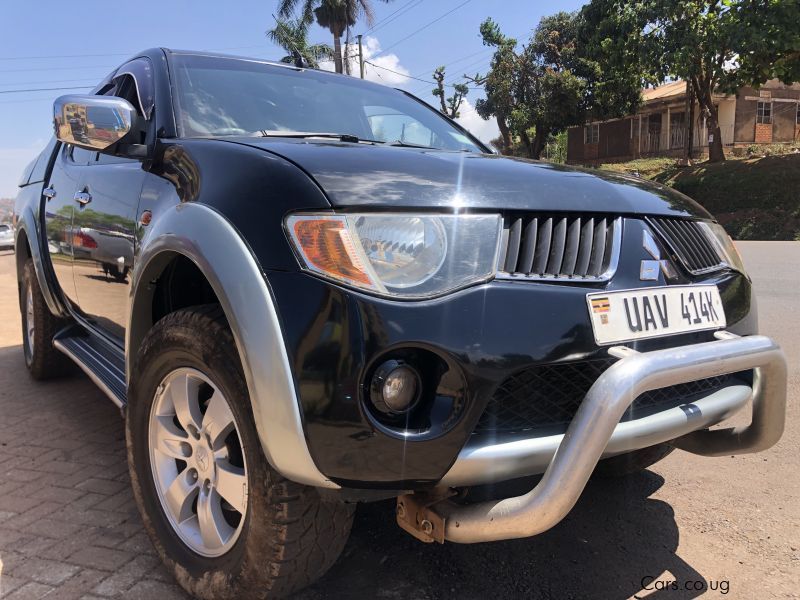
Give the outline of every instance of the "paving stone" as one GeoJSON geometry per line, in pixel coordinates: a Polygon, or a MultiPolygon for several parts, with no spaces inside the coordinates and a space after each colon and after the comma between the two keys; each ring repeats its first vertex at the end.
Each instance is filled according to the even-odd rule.
{"type": "Polygon", "coordinates": [[[16,530],[0,527],[0,550],[8,548],[13,548],[15,543],[26,535],[16,530]]]}
{"type": "Polygon", "coordinates": [[[127,599],[154,598],[158,598],[158,600],[186,600],[187,596],[183,590],[176,585],[155,581],[148,580],[139,582],[122,595],[121,598],[127,599]]]}
{"type": "Polygon", "coordinates": [[[8,575],[2,574],[0,577],[0,598],[6,598],[11,592],[25,584],[25,580],[8,575]]]}
{"type": "Polygon", "coordinates": [[[0,495],[0,511],[8,512],[12,512],[20,514],[35,507],[43,501],[35,497],[25,497],[6,495],[0,495]]]}
{"type": "Polygon", "coordinates": [[[103,569],[113,571],[118,569],[133,558],[130,552],[98,546],[89,546],[79,550],[68,557],[69,562],[87,567],[103,569]]]}
{"type": "Polygon", "coordinates": [[[38,558],[30,557],[15,570],[15,576],[24,578],[38,582],[55,586],[60,584],[79,571],[80,567],[60,562],[38,558]]]}
{"type": "Polygon", "coordinates": [[[83,569],[59,586],[55,594],[59,600],[77,600],[86,596],[101,581],[109,577],[109,572],[92,569],[83,569]]]}
{"type": "Polygon", "coordinates": [[[30,523],[25,526],[24,530],[27,534],[31,534],[40,537],[46,538],[63,539],[67,537],[75,535],[86,527],[81,525],[68,523],[58,517],[58,515],[52,515],[52,518],[42,518],[30,523]]]}
{"type": "Polygon", "coordinates": [[[85,491],[109,496],[117,494],[124,490],[129,493],[128,486],[123,483],[111,480],[92,478],[84,481],[75,486],[78,488],[85,491]]]}
{"type": "Polygon", "coordinates": [[[44,597],[54,591],[54,587],[36,582],[28,582],[11,593],[7,598],[7,600],[37,600],[44,597]]]}

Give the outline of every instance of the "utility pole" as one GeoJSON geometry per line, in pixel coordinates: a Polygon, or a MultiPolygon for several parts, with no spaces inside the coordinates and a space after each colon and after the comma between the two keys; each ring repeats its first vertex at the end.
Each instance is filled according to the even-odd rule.
{"type": "Polygon", "coordinates": [[[360,78],[364,80],[365,74],[364,61],[363,57],[362,36],[360,33],[357,37],[358,39],[359,60],[360,66],[360,78]]]}

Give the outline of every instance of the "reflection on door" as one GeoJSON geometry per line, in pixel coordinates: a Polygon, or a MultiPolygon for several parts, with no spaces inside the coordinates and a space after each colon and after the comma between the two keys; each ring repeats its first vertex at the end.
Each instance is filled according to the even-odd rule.
{"type": "Polygon", "coordinates": [[[76,205],[73,220],[73,233],[74,275],[80,311],[85,317],[114,338],[123,339],[128,316],[128,298],[134,254],[135,217],[145,173],[138,161],[100,155],[98,161],[89,167],[81,183],[81,203],[76,205]]]}

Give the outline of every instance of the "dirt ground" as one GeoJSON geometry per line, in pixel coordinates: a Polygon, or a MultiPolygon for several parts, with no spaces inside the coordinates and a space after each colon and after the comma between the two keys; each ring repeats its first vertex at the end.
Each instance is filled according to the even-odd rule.
{"type": "MultiPolygon", "coordinates": [[[[434,546],[419,543],[394,526],[392,502],[360,506],[353,533],[342,558],[321,582],[297,597],[312,600],[327,598],[639,598],[684,598],[725,596],[731,598],[799,598],[800,574],[800,321],[797,317],[800,283],[800,242],[749,242],[738,244],[756,284],[762,332],[777,339],[786,351],[790,369],[787,429],[781,442],[769,451],[755,455],[709,459],[678,452],[644,473],[620,481],[592,480],[572,513],[554,529],[535,538],[491,544],[434,546]]],[[[83,375],[45,384],[33,383],[24,371],[12,254],[0,252],[0,597],[13,598],[182,597],[153,555],[145,539],[127,487],[121,420],[115,408],[83,375]]]]}

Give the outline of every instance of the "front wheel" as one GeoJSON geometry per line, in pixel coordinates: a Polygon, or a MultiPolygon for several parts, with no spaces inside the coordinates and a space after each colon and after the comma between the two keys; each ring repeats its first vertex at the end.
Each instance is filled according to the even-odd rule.
{"type": "Polygon", "coordinates": [[[38,380],[42,380],[63,375],[71,371],[72,367],[70,360],[53,346],[53,340],[57,332],[67,325],[66,321],[53,315],[46,304],[39,285],[32,259],[28,259],[23,267],[20,289],[20,303],[23,339],[23,348],[26,365],[32,377],[38,380]]]}
{"type": "Polygon", "coordinates": [[[232,335],[218,306],[203,306],[177,311],[160,320],[145,338],[136,361],[130,387],[126,428],[129,468],[135,495],[145,526],[161,558],[188,592],[202,598],[272,598],[285,596],[315,581],[336,561],[344,546],[352,524],[353,506],[323,499],[316,489],[288,481],[272,469],[264,457],[253,422],[250,401],[232,335]]]}

